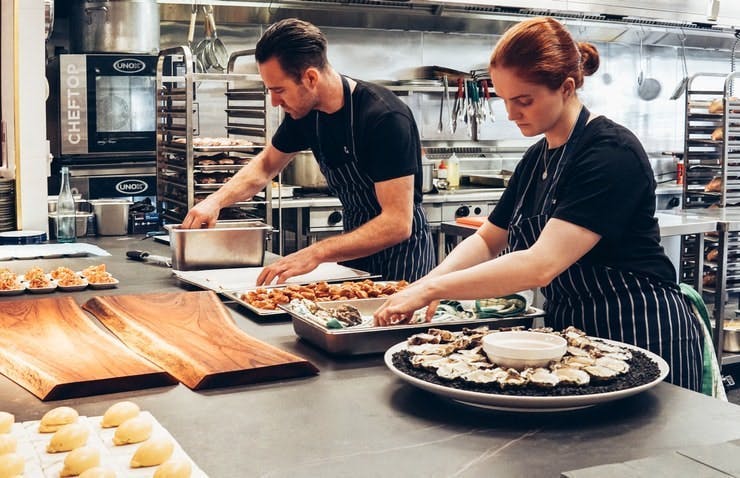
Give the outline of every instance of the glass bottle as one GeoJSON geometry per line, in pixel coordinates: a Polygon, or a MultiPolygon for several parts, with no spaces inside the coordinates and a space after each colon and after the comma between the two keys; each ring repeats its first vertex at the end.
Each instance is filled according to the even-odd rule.
{"type": "Polygon", "coordinates": [[[68,167],[65,166],[61,168],[61,186],[57,201],[56,224],[57,228],[56,233],[57,241],[61,243],[76,242],[76,207],[70,184],[70,177],[68,167]]]}

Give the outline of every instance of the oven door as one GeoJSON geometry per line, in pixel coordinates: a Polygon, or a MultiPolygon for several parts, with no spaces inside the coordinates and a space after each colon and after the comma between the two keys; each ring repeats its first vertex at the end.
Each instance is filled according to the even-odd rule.
{"type": "Polygon", "coordinates": [[[118,153],[134,154],[143,153],[153,155],[155,151],[156,56],[146,55],[62,55],[59,60],[60,78],[60,140],[62,156],[87,155],[108,155],[118,153]]]}

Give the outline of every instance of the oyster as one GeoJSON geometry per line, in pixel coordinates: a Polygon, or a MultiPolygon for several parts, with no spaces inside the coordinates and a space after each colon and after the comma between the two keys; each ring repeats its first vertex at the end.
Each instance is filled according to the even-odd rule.
{"type": "Polygon", "coordinates": [[[440,355],[430,354],[421,354],[417,355],[413,355],[410,359],[411,363],[414,367],[418,367],[436,369],[441,361],[444,361],[446,358],[440,355]]]}
{"type": "Polygon", "coordinates": [[[428,333],[420,333],[410,336],[407,340],[408,345],[416,345],[428,343],[435,344],[439,344],[441,340],[441,336],[428,333]]]}
{"type": "Polygon", "coordinates": [[[447,330],[434,328],[428,329],[428,334],[439,337],[439,340],[446,342],[452,342],[455,338],[455,334],[452,332],[447,330]]]}
{"type": "Polygon", "coordinates": [[[493,371],[496,375],[497,380],[502,388],[511,387],[511,386],[515,387],[522,386],[528,383],[528,379],[516,370],[512,368],[506,369],[498,368],[493,371]]]}
{"type": "Polygon", "coordinates": [[[479,369],[469,372],[462,376],[465,380],[472,382],[479,383],[491,383],[497,381],[497,373],[492,369],[479,369]]]}
{"type": "Polygon", "coordinates": [[[624,361],[626,362],[632,359],[632,355],[630,351],[625,350],[622,352],[612,352],[604,354],[604,357],[612,358],[612,359],[624,361]]]}
{"type": "Polygon", "coordinates": [[[590,383],[590,375],[581,369],[566,366],[554,369],[553,374],[557,376],[561,384],[569,384],[582,386],[590,383]]]}
{"type": "Polygon", "coordinates": [[[596,365],[586,366],[582,369],[586,372],[592,377],[597,380],[607,380],[615,377],[621,373],[617,371],[602,365],[596,365]]]}
{"type": "Polygon", "coordinates": [[[545,388],[550,388],[556,386],[560,380],[557,375],[545,368],[538,368],[534,369],[530,368],[523,371],[522,374],[528,381],[534,385],[545,388]]]}
{"type": "Polygon", "coordinates": [[[567,347],[567,353],[573,356],[578,356],[589,357],[591,356],[589,352],[589,351],[579,347],[571,345],[567,347]]]}
{"type": "Polygon", "coordinates": [[[407,350],[413,354],[429,354],[446,356],[454,352],[456,350],[452,344],[440,344],[424,343],[426,344],[412,345],[408,346],[407,350]]]}
{"type": "Polygon", "coordinates": [[[443,378],[452,379],[458,378],[472,371],[479,370],[476,366],[463,361],[448,361],[437,368],[437,375],[443,378]]]}
{"type": "Polygon", "coordinates": [[[629,365],[625,361],[619,360],[614,359],[609,357],[601,357],[596,360],[596,365],[606,367],[615,371],[620,374],[625,373],[629,370],[629,365]]]}
{"type": "Polygon", "coordinates": [[[596,364],[596,359],[589,356],[567,356],[563,358],[562,363],[567,366],[580,369],[586,366],[592,365],[596,364]]]}
{"type": "Polygon", "coordinates": [[[593,347],[605,354],[610,353],[623,353],[628,351],[620,347],[612,345],[596,340],[592,342],[593,347]]]}

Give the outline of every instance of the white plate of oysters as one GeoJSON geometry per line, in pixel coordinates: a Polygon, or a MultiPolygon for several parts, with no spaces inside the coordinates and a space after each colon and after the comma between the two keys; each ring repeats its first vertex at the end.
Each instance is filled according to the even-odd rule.
{"type": "MultiPolygon", "coordinates": [[[[385,363],[392,372],[406,382],[429,392],[469,405],[507,411],[532,412],[555,412],[584,408],[634,395],[653,387],[665,379],[669,372],[669,366],[660,356],[641,348],[619,342],[589,337],[573,328],[582,336],[574,340],[582,346],[574,346],[570,337],[568,351],[559,364],[551,364],[549,369],[531,369],[520,372],[498,368],[489,361],[481,348],[464,346],[453,351],[440,351],[461,338],[463,333],[429,329],[432,333],[453,334],[437,344],[420,342],[415,337],[420,336],[427,341],[429,334],[417,334],[387,350],[384,356],[385,363]],[[571,381],[568,386],[580,385],[582,376],[586,375],[585,368],[603,371],[598,373],[610,374],[601,364],[615,365],[615,361],[610,357],[617,357],[629,364],[632,359],[632,351],[639,351],[647,359],[655,363],[658,369],[657,377],[648,382],[626,387],[618,390],[576,394],[551,393],[543,392],[549,387],[558,387],[557,377],[567,377],[571,381]],[[422,367],[428,371],[436,371],[441,376],[452,374],[444,379],[434,378],[438,383],[423,379],[397,367],[393,362],[393,356],[404,349],[413,353],[411,360],[414,367],[422,367]],[[537,395],[496,393],[503,380],[507,389],[514,390],[529,383],[542,386],[542,392],[537,395]],[[488,388],[487,391],[472,391],[460,387],[460,379],[467,380],[464,375],[488,388]],[[603,359],[598,363],[582,351],[596,345],[602,348],[602,355],[609,355],[610,359],[603,359]],[[455,370],[460,362],[465,362],[464,371],[455,370]],[[471,362],[477,364],[471,372],[468,368],[471,362]],[[496,381],[500,384],[489,384],[496,381]]],[[[607,385],[598,389],[608,389],[608,378],[600,383],[607,385]]],[[[629,368],[616,374],[626,374],[629,368]]]]}

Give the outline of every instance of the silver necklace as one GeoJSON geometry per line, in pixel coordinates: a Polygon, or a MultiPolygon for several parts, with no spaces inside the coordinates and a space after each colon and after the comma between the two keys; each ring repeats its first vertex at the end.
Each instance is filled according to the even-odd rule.
{"type": "MultiPolygon", "coordinates": [[[[543,148],[543,156],[542,154],[543,159],[544,169],[541,178],[543,181],[547,179],[548,175],[548,170],[550,162],[555,155],[555,154],[548,159],[548,153],[547,142],[545,141],[543,148]]],[[[563,145],[563,149],[560,155],[560,159],[557,161],[561,161],[567,148],[567,142],[563,145]]]]}

